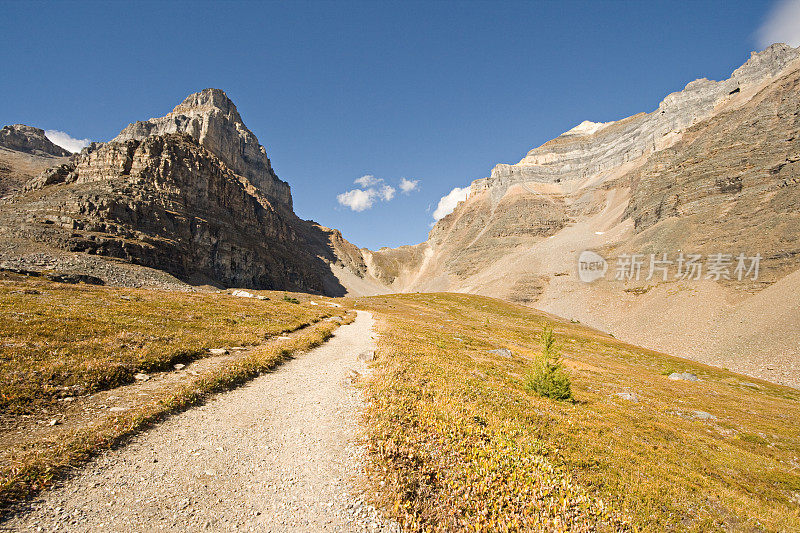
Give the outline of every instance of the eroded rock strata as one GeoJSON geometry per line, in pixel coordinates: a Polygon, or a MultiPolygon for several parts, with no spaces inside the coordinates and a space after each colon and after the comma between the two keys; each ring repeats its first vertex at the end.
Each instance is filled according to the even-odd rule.
{"type": "Polygon", "coordinates": [[[289,185],[275,177],[263,147],[241,121],[235,107],[221,90],[209,89],[190,96],[165,118],[131,124],[112,143],[94,143],[66,162],[47,169],[26,183],[23,191],[7,201],[0,214],[0,266],[24,268],[33,256],[42,268],[42,255],[50,257],[43,265],[63,264],[63,254],[104,257],[164,271],[188,283],[307,291],[341,295],[345,292],[328,263],[353,263],[347,256],[348,244],[339,233],[296,217],[292,211],[289,185]]]}

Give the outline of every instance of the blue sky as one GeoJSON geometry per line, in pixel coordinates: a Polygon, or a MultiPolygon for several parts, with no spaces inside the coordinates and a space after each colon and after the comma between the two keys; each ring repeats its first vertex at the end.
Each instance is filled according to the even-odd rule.
{"type": "Polygon", "coordinates": [[[0,124],[22,123],[106,142],[130,122],[166,114],[188,94],[210,86],[224,89],[236,104],[244,120],[266,148],[279,177],[291,183],[297,214],[339,229],[355,244],[372,248],[418,243],[426,238],[439,198],[488,174],[496,162],[516,163],[527,151],[585,120],[608,121],[655,108],[662,98],[699,76],[722,80],[773,36],[795,37],[800,17],[796,2],[750,1],[736,2],[249,2],[243,3],[117,2],[58,3],[4,2],[0,28],[5,43],[0,52],[0,124]],[[356,188],[368,192],[372,182],[371,207],[356,212],[340,204],[336,197],[356,188]],[[417,189],[402,193],[400,179],[417,181],[417,189]],[[374,176],[358,185],[353,181],[366,175],[374,176]]]}

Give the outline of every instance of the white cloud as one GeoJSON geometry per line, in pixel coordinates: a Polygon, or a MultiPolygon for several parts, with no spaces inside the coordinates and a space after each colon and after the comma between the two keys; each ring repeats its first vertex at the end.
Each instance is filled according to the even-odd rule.
{"type": "Polygon", "coordinates": [[[353,181],[362,187],[374,187],[384,181],[380,178],[375,178],[374,175],[365,175],[353,181]]]}
{"type": "Polygon", "coordinates": [[[387,185],[383,185],[377,192],[380,198],[385,201],[389,201],[393,199],[396,191],[394,187],[387,185]]]}
{"type": "Polygon", "coordinates": [[[785,43],[795,47],[800,45],[800,0],[779,0],[771,9],[767,15],[764,22],[758,30],[757,34],[759,45],[763,48],[775,43],[785,43]]]}
{"type": "MultiPolygon", "coordinates": [[[[393,186],[386,184],[384,178],[376,178],[374,175],[368,174],[354,180],[354,183],[360,186],[360,188],[350,190],[337,195],[337,199],[338,203],[349,208],[354,211],[360,212],[372,208],[377,200],[388,202],[394,199],[398,190],[393,186]]],[[[398,186],[402,192],[406,194],[418,189],[419,180],[410,180],[402,177],[398,186]]]]}
{"type": "Polygon", "coordinates": [[[46,130],[45,135],[51,142],[73,153],[80,151],[91,143],[90,139],[77,139],[62,131],[54,130],[46,130]]]}
{"type": "Polygon", "coordinates": [[[340,204],[349,208],[354,211],[359,212],[363,211],[372,207],[376,198],[376,193],[374,189],[363,190],[359,189],[354,189],[337,195],[337,199],[340,204]]]}
{"type": "Polygon", "coordinates": [[[388,202],[394,198],[397,190],[392,186],[385,184],[383,178],[376,178],[372,175],[365,175],[353,181],[363,188],[355,189],[337,195],[337,201],[342,205],[348,207],[354,211],[360,212],[371,208],[377,200],[388,202]]]}
{"type": "Polygon", "coordinates": [[[410,192],[418,189],[419,180],[410,180],[403,177],[400,182],[399,186],[402,192],[406,194],[410,193],[410,192]]]}
{"type": "Polygon", "coordinates": [[[466,199],[470,189],[469,186],[462,188],[455,188],[445,196],[441,198],[433,214],[433,218],[437,221],[449,214],[455,209],[458,203],[466,199]]]}

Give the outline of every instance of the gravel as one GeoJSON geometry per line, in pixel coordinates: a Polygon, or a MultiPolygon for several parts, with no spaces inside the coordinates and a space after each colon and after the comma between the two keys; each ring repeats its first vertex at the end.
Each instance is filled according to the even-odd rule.
{"type": "Polygon", "coordinates": [[[104,453],[63,483],[40,496],[0,525],[0,529],[27,531],[129,531],[156,530],[179,531],[400,531],[398,524],[388,521],[364,499],[355,486],[367,458],[359,419],[365,402],[349,376],[369,374],[367,363],[358,360],[358,354],[375,350],[372,315],[360,310],[355,323],[339,328],[334,338],[324,345],[290,360],[273,372],[260,377],[239,389],[217,396],[205,404],[172,417],[156,427],[134,438],[127,446],[104,453]]]}

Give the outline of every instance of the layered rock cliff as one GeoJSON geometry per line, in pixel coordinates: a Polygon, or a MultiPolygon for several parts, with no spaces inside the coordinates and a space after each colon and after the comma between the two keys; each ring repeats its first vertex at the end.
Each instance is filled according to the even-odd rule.
{"type": "Polygon", "coordinates": [[[755,54],[728,79],[719,82],[702,79],[689,83],[683,91],[668,95],[655,110],[608,123],[585,122],[531,151],[517,164],[496,166],[489,177],[472,182],[469,197],[435,225],[426,241],[411,254],[396,249],[365,253],[373,278],[388,281],[394,291],[456,291],[480,293],[523,303],[609,331],[630,342],[720,365],[779,382],[800,386],[800,333],[795,324],[800,312],[800,213],[800,50],[779,43],[755,54]],[[700,254],[704,262],[713,254],[761,256],[759,277],[738,280],[729,264],[728,279],[709,278],[705,269],[699,280],[678,280],[674,263],[666,281],[661,275],[648,279],[649,255],[667,253],[674,262],[680,253],[700,254]],[[606,278],[590,284],[580,281],[577,271],[578,255],[584,250],[595,250],[610,261],[606,278]],[[640,254],[644,261],[638,278],[614,281],[617,259],[626,254],[640,254]],[[405,277],[394,273],[411,270],[405,277]]]}
{"type": "Polygon", "coordinates": [[[471,194],[490,189],[495,196],[513,184],[533,181],[549,183],[567,181],[584,180],[669,147],[677,141],[685,129],[715,114],[732,100],[741,100],[743,95],[750,96],[764,84],[775,77],[800,56],[800,51],[784,44],[775,44],[761,52],[753,52],[750,59],[724,81],[713,81],[704,78],[692,81],[681,91],[670,94],[651,113],[640,113],[618,121],[602,123],[586,121],[558,137],[531,151],[516,165],[498,164],[491,172],[490,177],[475,181],[471,187],[471,194]]]}
{"type": "MultiPolygon", "coordinates": [[[[25,269],[82,268],[87,257],[105,259],[164,271],[187,283],[295,290],[341,295],[345,290],[331,271],[332,267],[359,269],[357,250],[333,230],[300,219],[292,212],[289,186],[275,176],[264,148],[244,125],[233,103],[220,90],[208,89],[190,96],[165,118],[132,124],[110,143],[95,143],[61,164],[50,167],[26,183],[24,191],[7,200],[0,211],[0,266],[25,269]]],[[[129,284],[130,270],[126,266],[125,275],[118,278],[129,284]]]]}
{"type": "Polygon", "coordinates": [[[0,130],[0,198],[17,192],[23,187],[25,183],[44,169],[55,164],[65,161],[72,153],[52,143],[45,135],[43,130],[25,125],[17,124],[5,126],[0,130]]]}
{"type": "Polygon", "coordinates": [[[0,131],[0,146],[12,150],[37,155],[64,157],[71,155],[69,151],[56,145],[45,136],[45,132],[41,129],[20,124],[4,126],[0,131]]]}
{"type": "Polygon", "coordinates": [[[189,135],[215,155],[234,172],[245,177],[278,207],[293,208],[289,184],[279,179],[273,170],[265,149],[258,141],[256,137],[244,124],[234,104],[222,90],[209,88],[189,96],[164,117],[135,122],[126,127],[112,142],[123,142],[129,140],[140,140],[151,136],[175,133],[184,133],[189,135]]]}

